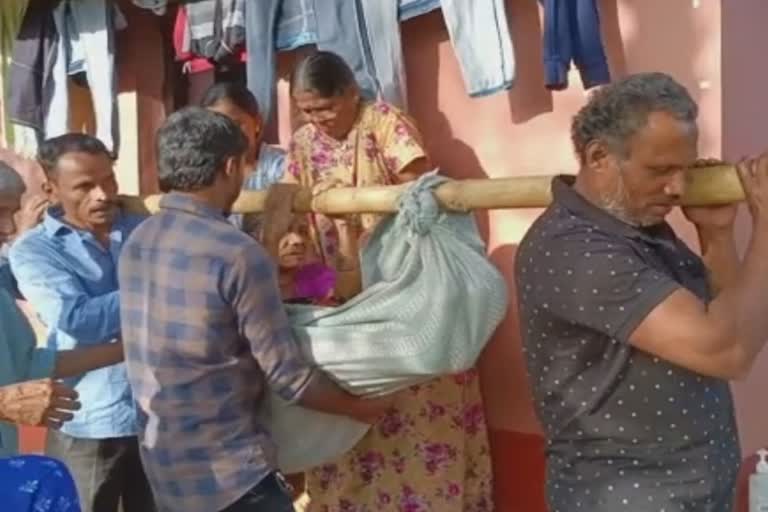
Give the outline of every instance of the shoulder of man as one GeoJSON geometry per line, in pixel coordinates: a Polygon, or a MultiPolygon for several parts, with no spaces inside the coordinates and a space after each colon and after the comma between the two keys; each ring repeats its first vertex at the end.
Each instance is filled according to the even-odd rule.
{"type": "Polygon", "coordinates": [[[573,214],[558,205],[552,205],[534,222],[521,241],[518,250],[515,263],[516,278],[520,281],[530,268],[546,273],[552,272],[559,274],[563,268],[572,269],[575,273],[581,266],[594,266],[593,256],[597,255],[604,256],[608,253],[634,253],[635,249],[627,238],[603,229],[588,220],[573,214]]]}
{"type": "Polygon", "coordinates": [[[48,249],[55,247],[53,240],[48,234],[46,227],[42,224],[39,225],[25,232],[13,241],[8,252],[8,258],[12,261],[21,255],[25,255],[44,252],[48,249]]]}

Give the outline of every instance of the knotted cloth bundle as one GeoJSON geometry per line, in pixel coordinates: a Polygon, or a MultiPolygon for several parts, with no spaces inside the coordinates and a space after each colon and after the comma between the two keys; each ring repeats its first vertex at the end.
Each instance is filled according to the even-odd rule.
{"type": "MultiPolygon", "coordinates": [[[[352,393],[363,396],[390,393],[441,375],[457,373],[471,368],[506,312],[508,298],[504,279],[489,261],[472,214],[442,212],[433,195],[433,189],[447,180],[434,171],[424,176],[403,193],[399,201],[398,212],[379,223],[361,254],[361,268],[364,291],[344,305],[334,308],[292,305],[288,310],[295,336],[306,356],[352,393]]],[[[275,396],[266,401],[263,413],[277,447],[279,468],[286,473],[300,472],[333,460],[352,448],[367,432],[367,426],[347,418],[322,413],[287,404],[275,396]]]]}

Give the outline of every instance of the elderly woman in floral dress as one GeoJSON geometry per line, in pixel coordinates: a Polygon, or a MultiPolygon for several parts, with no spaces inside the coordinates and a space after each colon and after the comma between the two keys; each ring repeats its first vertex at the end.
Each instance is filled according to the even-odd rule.
{"type": "MultiPolygon", "coordinates": [[[[310,471],[307,476],[307,491],[311,500],[307,510],[321,512],[416,512],[429,511],[452,512],[492,511],[491,464],[482,402],[476,371],[459,375],[444,376],[411,388],[353,450],[336,461],[310,471]]],[[[350,68],[339,56],[327,52],[318,52],[305,58],[294,71],[291,82],[291,95],[308,122],[294,134],[289,150],[286,179],[317,190],[337,186],[371,186],[408,182],[431,169],[420,134],[411,119],[390,104],[364,101],[350,68]]],[[[340,275],[357,272],[357,253],[339,246],[340,231],[351,230],[358,239],[373,228],[379,217],[373,215],[361,215],[341,221],[313,214],[310,219],[316,252],[324,263],[336,269],[340,275]]]]}

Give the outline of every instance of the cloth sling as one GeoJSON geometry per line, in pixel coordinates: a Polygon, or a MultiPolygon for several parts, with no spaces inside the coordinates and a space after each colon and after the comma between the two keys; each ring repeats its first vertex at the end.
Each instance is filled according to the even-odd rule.
{"type": "MultiPolygon", "coordinates": [[[[472,368],[485,345],[505,315],[508,302],[506,286],[501,274],[488,260],[472,214],[442,212],[431,191],[446,180],[434,171],[415,182],[400,198],[398,213],[383,220],[375,229],[361,255],[361,269],[364,291],[344,305],[334,308],[299,305],[290,305],[288,311],[295,335],[306,356],[355,395],[370,396],[390,393],[441,375],[457,373],[472,368]]],[[[277,445],[279,468],[286,473],[300,472],[333,460],[352,448],[367,432],[368,427],[345,417],[330,415],[288,404],[273,395],[268,399],[262,412],[277,445]]]]}

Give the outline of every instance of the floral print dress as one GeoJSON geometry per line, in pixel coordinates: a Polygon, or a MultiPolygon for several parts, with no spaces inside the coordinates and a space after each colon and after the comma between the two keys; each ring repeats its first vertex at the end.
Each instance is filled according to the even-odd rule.
{"type": "MultiPolygon", "coordinates": [[[[471,371],[457,376],[445,376],[411,388],[353,450],[334,462],[312,470],[306,475],[308,502],[302,506],[309,512],[488,512],[493,511],[491,463],[485,419],[477,372],[471,371]]],[[[384,103],[370,103],[363,106],[356,125],[344,141],[332,139],[309,124],[296,131],[289,151],[287,171],[306,187],[332,176],[352,186],[382,185],[395,182],[395,176],[413,161],[426,156],[421,138],[413,122],[396,108],[384,103]]],[[[317,215],[314,220],[315,238],[325,260],[331,263],[336,253],[337,240],[331,222],[317,215]]],[[[361,221],[367,230],[378,220],[376,216],[364,215],[361,221]]]]}

